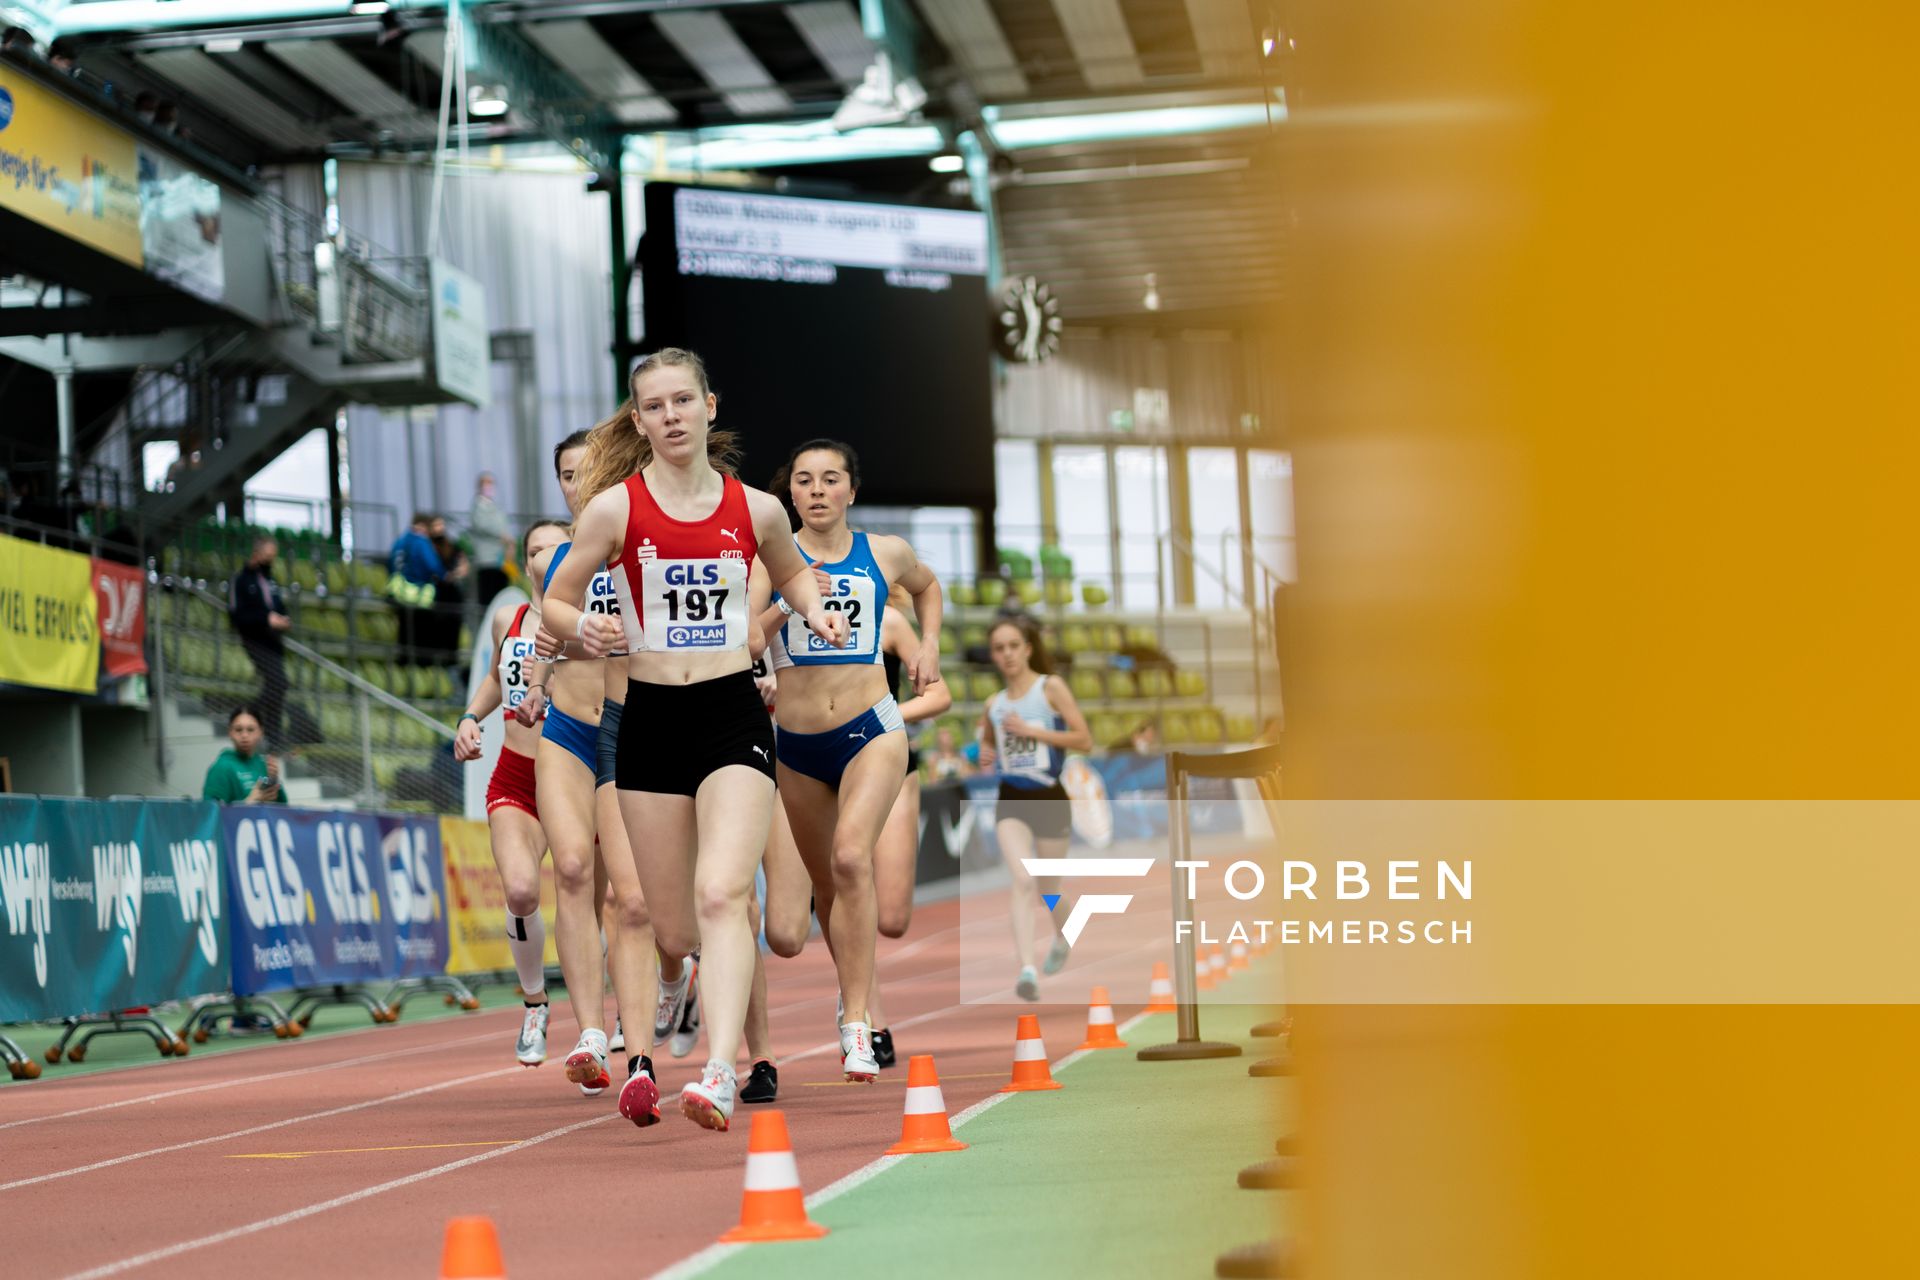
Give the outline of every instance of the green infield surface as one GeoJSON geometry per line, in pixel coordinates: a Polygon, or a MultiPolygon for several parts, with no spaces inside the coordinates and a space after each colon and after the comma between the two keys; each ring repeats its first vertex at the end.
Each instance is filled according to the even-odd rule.
{"type": "MultiPolygon", "coordinates": [[[[672,1276],[811,1278],[834,1280],[889,1261],[935,1274],[996,1275],[1212,1275],[1215,1254],[1269,1237],[1291,1225],[1292,1192],[1243,1190],[1236,1183],[1240,1169],[1274,1157],[1276,1137],[1291,1130],[1292,1080],[1248,1077],[1248,1065],[1279,1052],[1279,1041],[1250,1037],[1249,1028],[1274,1012],[1247,1006],[1210,1006],[1205,1012],[1204,1037],[1239,1043],[1246,1052],[1238,1058],[1177,1062],[1139,1062],[1133,1050],[1175,1038],[1173,1015],[1147,1016],[1124,1031],[1129,1048],[1084,1053],[1061,1069],[1059,1091],[1007,1095],[967,1118],[954,1135],[971,1146],[963,1152],[895,1157],[855,1174],[850,1185],[811,1209],[809,1216],[832,1232],[816,1241],[714,1247],[667,1272],[672,1276]]],[[[798,1151],[800,1176],[807,1177],[806,1151],[798,1151]]]]}

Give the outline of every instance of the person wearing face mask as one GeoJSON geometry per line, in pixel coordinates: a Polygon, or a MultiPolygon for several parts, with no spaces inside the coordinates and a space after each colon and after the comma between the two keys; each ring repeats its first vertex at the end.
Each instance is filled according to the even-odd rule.
{"type": "Polygon", "coordinates": [[[271,577],[278,545],[270,535],[256,537],[248,561],[235,575],[229,586],[230,621],[260,681],[257,703],[261,730],[269,743],[279,744],[283,741],[285,696],[288,685],[285,668],[283,634],[293,626],[280,589],[271,577]]]}

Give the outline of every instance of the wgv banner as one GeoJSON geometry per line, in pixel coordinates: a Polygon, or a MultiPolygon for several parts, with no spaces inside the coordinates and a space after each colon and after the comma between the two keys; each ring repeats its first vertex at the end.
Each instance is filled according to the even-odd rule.
{"type": "Polygon", "coordinates": [[[0,905],[5,913],[0,938],[0,1022],[36,1020],[147,1005],[226,987],[226,941],[218,808],[211,803],[174,801],[96,801],[0,796],[0,905]]]}
{"type": "Polygon", "coordinates": [[[284,809],[277,806],[227,806],[221,815],[227,837],[232,935],[232,989],[240,995],[321,985],[380,982],[441,972],[447,956],[444,883],[437,819],[284,809]]]}

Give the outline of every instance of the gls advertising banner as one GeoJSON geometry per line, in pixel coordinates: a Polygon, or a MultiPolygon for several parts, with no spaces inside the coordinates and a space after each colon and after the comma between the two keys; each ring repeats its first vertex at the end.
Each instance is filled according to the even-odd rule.
{"type": "Polygon", "coordinates": [[[205,802],[64,800],[0,796],[0,1022],[34,1020],[126,1008],[224,988],[226,935],[217,806],[205,802]]]}
{"type": "Polygon", "coordinates": [[[233,990],[240,995],[338,983],[378,982],[440,972],[445,960],[444,882],[436,820],[283,809],[276,806],[229,806],[221,813],[228,840],[233,990]]]}

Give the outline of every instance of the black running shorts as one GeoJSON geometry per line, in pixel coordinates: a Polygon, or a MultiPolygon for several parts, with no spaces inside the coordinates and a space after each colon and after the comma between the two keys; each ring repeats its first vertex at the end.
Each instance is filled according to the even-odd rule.
{"type": "Polygon", "coordinates": [[[686,685],[666,685],[630,680],[619,732],[615,782],[620,790],[693,796],[707,776],[728,765],[745,765],[774,779],[774,739],[772,725],[750,672],[742,672],[686,685]]]}
{"type": "Polygon", "coordinates": [[[995,821],[1016,820],[1025,823],[1036,840],[1065,838],[1071,834],[1071,802],[1063,787],[1058,783],[1042,788],[1019,787],[1003,780],[999,787],[995,821]]]}

